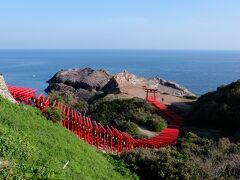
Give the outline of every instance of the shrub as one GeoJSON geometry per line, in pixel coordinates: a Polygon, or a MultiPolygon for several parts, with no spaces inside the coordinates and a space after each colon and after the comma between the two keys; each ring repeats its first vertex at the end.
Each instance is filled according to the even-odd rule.
{"type": "Polygon", "coordinates": [[[129,122],[129,124],[126,130],[126,132],[134,137],[138,137],[140,133],[138,127],[135,123],[131,122],[129,122]]]}
{"type": "Polygon", "coordinates": [[[89,106],[89,105],[86,101],[82,100],[80,101],[78,101],[74,106],[74,108],[83,113],[84,114],[86,114],[88,110],[89,106]]]}
{"type": "Polygon", "coordinates": [[[217,141],[205,138],[200,137],[193,133],[186,133],[183,140],[183,143],[181,143],[181,152],[188,154],[192,162],[193,163],[202,168],[204,172],[206,172],[211,179],[240,179],[240,144],[235,144],[230,142],[228,138],[221,138],[217,141]]]}
{"type": "Polygon", "coordinates": [[[231,132],[235,131],[240,128],[240,123],[239,119],[240,115],[240,81],[237,81],[225,86],[221,86],[215,91],[207,93],[199,98],[196,103],[193,107],[188,119],[188,124],[195,125],[203,127],[212,128],[221,128],[227,130],[231,132]]]}
{"type": "Polygon", "coordinates": [[[65,104],[66,103],[64,98],[63,95],[56,91],[50,91],[52,92],[48,93],[48,97],[49,97],[51,101],[58,100],[56,101],[60,101],[65,104]]]}
{"type": "MultiPolygon", "coordinates": [[[[136,124],[137,125],[142,125],[157,131],[161,130],[166,124],[162,117],[158,115],[157,110],[150,105],[144,100],[137,98],[134,98],[130,99],[116,99],[109,101],[99,100],[90,106],[88,113],[92,118],[93,119],[106,125],[113,125],[122,130],[126,131],[128,127],[131,128],[128,123],[129,121],[136,124]],[[151,121],[155,121],[153,122],[148,122],[147,124],[147,120],[151,121]]],[[[135,125],[130,125],[133,126],[135,125]]]]}
{"type": "Polygon", "coordinates": [[[64,92],[50,91],[52,92],[48,93],[48,95],[52,101],[55,100],[60,101],[65,104],[75,104],[76,102],[76,98],[75,100],[74,95],[73,93],[69,91],[64,92]]]}
{"type": "Polygon", "coordinates": [[[165,121],[161,119],[157,118],[159,117],[153,116],[151,117],[146,122],[146,126],[150,128],[149,129],[153,131],[158,132],[165,128],[167,125],[165,121]]]}
{"type": "Polygon", "coordinates": [[[64,119],[64,116],[60,110],[61,109],[55,108],[47,107],[45,113],[46,118],[54,123],[61,124],[64,119]]]}
{"type": "Polygon", "coordinates": [[[136,149],[126,154],[126,153],[122,156],[124,160],[129,166],[133,171],[137,172],[141,179],[198,179],[203,179],[208,177],[201,168],[194,164],[189,161],[188,155],[179,152],[175,149],[171,148],[162,148],[158,150],[154,149],[136,149]]]}
{"type": "Polygon", "coordinates": [[[195,96],[184,96],[184,98],[192,100],[196,100],[198,98],[195,96]]]}

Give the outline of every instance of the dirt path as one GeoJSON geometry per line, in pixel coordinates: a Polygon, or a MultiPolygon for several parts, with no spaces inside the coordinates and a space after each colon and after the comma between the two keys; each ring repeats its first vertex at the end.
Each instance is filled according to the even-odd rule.
{"type": "MultiPolygon", "coordinates": [[[[183,98],[178,97],[162,93],[159,90],[157,94],[157,99],[161,102],[167,105],[172,105],[177,107],[180,109],[186,110],[190,108],[190,107],[189,103],[195,101],[195,100],[183,98]],[[164,100],[164,102],[162,102],[162,97],[164,100]]],[[[131,86],[124,89],[124,93],[116,94],[108,94],[107,97],[116,98],[127,98],[138,97],[144,99],[146,99],[146,94],[144,88],[136,87],[131,87],[131,86]]]]}
{"type": "Polygon", "coordinates": [[[139,126],[138,128],[141,134],[146,136],[150,138],[151,137],[153,137],[159,134],[159,132],[156,132],[148,130],[147,128],[143,126],[139,126]]]}

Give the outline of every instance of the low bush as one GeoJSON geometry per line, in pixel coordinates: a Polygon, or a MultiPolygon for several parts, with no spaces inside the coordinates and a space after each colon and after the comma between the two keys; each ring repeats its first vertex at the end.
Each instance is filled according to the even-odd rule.
{"type": "Polygon", "coordinates": [[[149,128],[149,129],[153,131],[158,132],[165,128],[166,126],[165,120],[164,122],[163,120],[158,118],[158,117],[155,116],[157,115],[153,115],[149,120],[148,118],[145,125],[149,128]]]}
{"type": "Polygon", "coordinates": [[[206,179],[208,176],[200,167],[190,162],[188,155],[183,153],[178,152],[175,148],[162,148],[158,150],[154,149],[135,149],[128,153],[123,154],[122,157],[129,167],[139,175],[141,179],[145,180],[152,179],[182,179],[186,180],[199,179],[206,179]]]}
{"type": "Polygon", "coordinates": [[[166,127],[166,123],[162,117],[158,115],[158,113],[156,109],[150,105],[144,100],[137,98],[133,98],[131,99],[117,99],[109,101],[99,100],[90,106],[88,113],[92,118],[93,119],[106,125],[113,125],[120,129],[120,130],[127,131],[132,132],[132,134],[137,135],[136,127],[133,127],[136,125],[130,124],[128,123],[130,122],[134,123],[137,125],[141,125],[145,126],[154,131],[159,131],[166,127]],[[133,129],[131,130],[128,129],[133,129]]]}
{"type": "Polygon", "coordinates": [[[89,108],[89,106],[88,102],[87,102],[83,100],[80,101],[78,101],[74,106],[73,104],[73,108],[74,108],[80,112],[84,115],[86,114],[89,108]]]}
{"type": "Polygon", "coordinates": [[[65,104],[74,104],[72,105],[76,104],[76,98],[75,100],[74,95],[73,93],[69,91],[65,92],[60,92],[62,93],[55,91],[50,91],[52,92],[48,93],[48,97],[50,97],[50,100],[53,100],[51,101],[55,100],[59,101],[65,104]]]}
{"type": "Polygon", "coordinates": [[[221,138],[216,141],[209,139],[201,137],[193,133],[187,132],[181,139],[177,146],[179,148],[172,147],[157,149],[134,149],[128,153],[124,153],[122,157],[129,166],[131,170],[135,172],[139,175],[141,179],[202,179],[240,179],[240,144],[235,144],[230,142],[228,138],[221,138]]]}
{"type": "Polygon", "coordinates": [[[185,134],[181,144],[181,152],[189,154],[190,160],[195,164],[203,169],[205,173],[207,173],[209,177],[218,179],[240,179],[240,144],[235,144],[230,142],[228,138],[221,138],[216,141],[198,136],[190,132],[185,134]]]}
{"type": "Polygon", "coordinates": [[[196,100],[198,98],[195,96],[184,96],[184,98],[192,100],[196,100]]]}
{"type": "Polygon", "coordinates": [[[138,137],[138,136],[140,133],[138,127],[135,123],[131,122],[129,122],[129,124],[126,130],[126,132],[134,137],[138,137]]]}
{"type": "Polygon", "coordinates": [[[125,99],[115,99],[111,100],[107,99],[99,99],[92,102],[87,102],[82,100],[74,102],[72,99],[74,99],[71,94],[69,95],[65,93],[60,93],[53,90],[49,95],[50,99],[55,99],[64,103],[70,102],[70,106],[75,109],[79,111],[84,115],[88,115],[94,120],[103,124],[103,125],[107,125],[114,126],[120,130],[127,132],[133,136],[138,138],[142,137],[137,127],[137,126],[142,125],[148,128],[149,130],[158,132],[167,126],[167,124],[164,119],[160,116],[158,111],[144,100],[139,98],[125,99]]]}
{"type": "Polygon", "coordinates": [[[62,113],[59,108],[55,108],[47,107],[45,113],[46,118],[54,123],[61,124],[64,119],[64,115],[62,113]]]}

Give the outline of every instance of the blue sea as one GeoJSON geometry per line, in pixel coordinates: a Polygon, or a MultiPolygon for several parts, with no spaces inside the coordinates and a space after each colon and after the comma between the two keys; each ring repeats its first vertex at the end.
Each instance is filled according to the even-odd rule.
{"type": "Polygon", "coordinates": [[[220,85],[229,83],[240,79],[240,51],[204,51],[182,50],[0,50],[0,72],[3,73],[8,84],[20,86],[36,88],[39,92],[43,92],[47,85],[46,81],[52,77],[56,72],[62,69],[73,68],[78,67],[82,68],[86,67],[90,67],[98,69],[105,69],[113,73],[117,73],[126,70],[139,76],[148,77],[160,77],[167,80],[171,80],[183,85],[193,92],[199,95],[203,94],[209,91],[214,90],[220,85]]]}

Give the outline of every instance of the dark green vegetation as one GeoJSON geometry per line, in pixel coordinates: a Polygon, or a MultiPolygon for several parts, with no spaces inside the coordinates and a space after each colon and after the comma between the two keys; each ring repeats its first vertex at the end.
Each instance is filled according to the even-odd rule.
{"type": "Polygon", "coordinates": [[[240,129],[240,81],[237,81],[225,86],[220,86],[216,91],[207,93],[199,98],[196,103],[193,107],[192,111],[189,116],[189,119],[188,123],[195,126],[207,128],[216,128],[220,129],[234,133],[236,131],[240,129]]]}
{"type": "Polygon", "coordinates": [[[167,126],[165,120],[159,115],[157,110],[146,102],[145,100],[139,98],[125,99],[120,99],[100,98],[94,101],[89,102],[83,101],[76,101],[71,92],[69,93],[62,93],[54,91],[49,94],[50,99],[55,99],[62,102],[70,105],[71,107],[76,109],[82,113],[82,114],[90,116],[92,119],[105,125],[113,126],[117,128],[122,131],[124,131],[137,138],[140,138],[144,136],[139,132],[138,126],[143,126],[152,131],[158,132],[167,126]]]}
{"type": "Polygon", "coordinates": [[[77,102],[75,98],[73,93],[70,91],[64,92],[64,93],[56,91],[50,91],[52,92],[48,93],[48,98],[49,96],[51,101],[56,100],[62,102],[64,104],[69,105],[67,104],[73,105],[71,104],[75,105],[77,102]]]}
{"type": "Polygon", "coordinates": [[[72,92],[68,91],[63,93],[64,92],[51,91],[48,95],[51,101],[57,100],[55,101],[60,102],[62,102],[64,104],[76,109],[80,112],[84,114],[86,114],[89,108],[89,103],[83,100],[79,101],[77,101],[77,99],[72,92]]]}
{"type": "Polygon", "coordinates": [[[173,148],[162,148],[158,150],[156,149],[136,149],[127,154],[123,155],[125,162],[129,164],[132,169],[138,173],[141,178],[146,180],[151,179],[187,179],[191,180],[192,179],[203,179],[208,176],[203,172],[201,168],[192,163],[187,155],[179,152],[173,148]]]}
{"type": "Polygon", "coordinates": [[[184,179],[188,180],[195,179],[240,179],[240,144],[236,144],[230,143],[227,138],[221,138],[218,142],[204,138],[202,138],[192,133],[188,133],[183,137],[177,146],[178,150],[174,147],[164,148],[158,150],[152,149],[136,149],[127,154],[125,154],[122,156],[127,164],[129,164],[130,168],[134,171],[139,175],[141,179],[184,179]]]}
{"type": "MultiPolygon", "coordinates": [[[[231,179],[240,179],[240,144],[235,142],[240,142],[240,80],[225,86],[219,87],[216,91],[208,93],[200,97],[193,105],[192,109],[189,114],[186,114],[187,120],[186,126],[182,131],[182,135],[176,147],[163,148],[158,150],[150,149],[136,149],[127,154],[123,154],[122,157],[129,166],[132,171],[137,173],[141,179],[231,179]]],[[[143,125],[155,131],[160,130],[165,126],[165,123],[157,113],[156,110],[149,105],[144,100],[134,99],[117,99],[108,101],[103,99],[97,101],[85,106],[81,104],[79,106],[89,110],[85,111],[95,120],[97,120],[104,124],[109,124],[128,132],[133,135],[139,138],[138,125],[143,125]]]]}
{"type": "Polygon", "coordinates": [[[59,108],[55,108],[47,107],[45,113],[45,117],[49,120],[53,122],[53,123],[62,124],[63,119],[64,121],[64,116],[60,110],[59,108]]]}
{"type": "Polygon", "coordinates": [[[216,91],[208,93],[200,97],[194,105],[188,117],[187,125],[192,125],[182,132],[182,135],[176,147],[164,148],[158,150],[150,149],[136,149],[122,156],[131,169],[139,175],[141,179],[222,179],[240,179],[240,143],[233,143],[240,140],[240,81],[238,81],[228,85],[219,87],[216,91]],[[202,136],[194,134],[193,131],[202,136]],[[234,141],[230,142],[229,138],[234,141]]]}
{"type": "Polygon", "coordinates": [[[206,138],[200,137],[190,132],[189,132],[180,140],[182,141],[181,146],[180,152],[182,152],[189,155],[191,162],[197,165],[208,175],[209,179],[217,178],[218,179],[222,178],[225,179],[240,179],[240,144],[231,143],[228,138],[220,138],[216,141],[206,138]]]}
{"type": "Polygon", "coordinates": [[[91,104],[88,113],[92,118],[94,120],[96,120],[106,125],[112,125],[123,131],[127,132],[135,137],[139,137],[139,134],[137,126],[140,125],[145,126],[149,129],[153,131],[159,131],[166,127],[166,123],[162,117],[158,114],[156,109],[147,103],[146,101],[139,98],[134,98],[130,99],[125,99],[103,100],[99,100],[91,104]]]}
{"type": "Polygon", "coordinates": [[[31,107],[13,104],[5,100],[0,97],[0,175],[0,179],[52,179],[134,179],[134,177],[122,162],[116,161],[104,154],[96,152],[95,148],[92,147],[82,141],[66,129],[47,120],[43,117],[41,112],[31,107]],[[69,163],[64,170],[63,168],[68,160],[69,163]]]}

